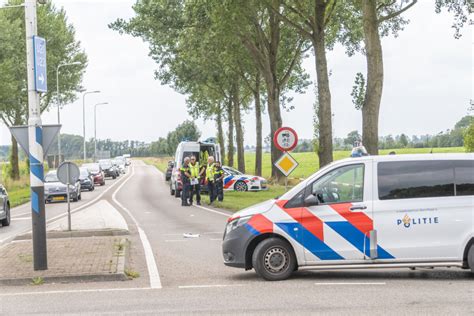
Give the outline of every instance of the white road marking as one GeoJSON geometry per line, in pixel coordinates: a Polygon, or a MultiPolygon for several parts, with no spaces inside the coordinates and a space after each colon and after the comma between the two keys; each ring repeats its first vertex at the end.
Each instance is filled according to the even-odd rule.
{"type": "Polygon", "coordinates": [[[205,207],[197,205],[194,205],[194,207],[202,209],[206,211],[214,213],[228,217],[232,216],[233,215],[229,213],[225,213],[220,211],[215,210],[205,207]]]}
{"type": "Polygon", "coordinates": [[[183,289],[202,288],[214,288],[231,287],[236,287],[245,286],[242,284],[230,284],[226,285],[216,284],[214,285],[192,285],[178,286],[179,289],[183,289]]]}
{"type": "Polygon", "coordinates": [[[149,274],[150,284],[150,288],[155,289],[161,289],[162,287],[160,277],[151,245],[148,239],[146,234],[140,226],[138,222],[129,210],[118,201],[116,197],[117,194],[120,190],[128,181],[134,174],[134,168],[132,168],[131,174],[115,191],[112,196],[112,200],[129,215],[132,220],[136,226],[138,230],[141,241],[144,249],[146,262],[149,274]]]}
{"type": "Polygon", "coordinates": [[[386,283],[384,282],[322,282],[320,283],[315,283],[315,285],[329,285],[327,286],[336,285],[386,285],[386,283]]]}
{"type": "Polygon", "coordinates": [[[14,217],[16,218],[11,218],[12,221],[23,220],[31,220],[31,217],[14,217]]]}
{"type": "Polygon", "coordinates": [[[0,297],[11,296],[18,296],[41,295],[59,294],[82,293],[92,293],[103,292],[126,291],[133,291],[154,290],[151,288],[111,288],[109,289],[95,289],[73,290],[60,290],[52,291],[32,292],[28,292],[6,293],[2,293],[1,292],[0,297]]]}

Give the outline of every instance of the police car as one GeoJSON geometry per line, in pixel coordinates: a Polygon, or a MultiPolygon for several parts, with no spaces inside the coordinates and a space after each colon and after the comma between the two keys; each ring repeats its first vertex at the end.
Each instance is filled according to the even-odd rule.
{"type": "Polygon", "coordinates": [[[233,168],[226,166],[221,167],[224,171],[225,177],[223,181],[224,190],[247,191],[259,191],[267,189],[267,183],[266,179],[258,176],[246,175],[239,171],[233,168]]]}
{"type": "Polygon", "coordinates": [[[268,280],[284,280],[298,269],[313,269],[421,267],[456,267],[474,270],[474,154],[429,154],[431,155],[364,156],[337,161],[323,168],[279,198],[262,203],[243,210],[229,218],[224,237],[223,246],[224,263],[229,266],[247,269],[254,268],[258,275],[268,280]]]}

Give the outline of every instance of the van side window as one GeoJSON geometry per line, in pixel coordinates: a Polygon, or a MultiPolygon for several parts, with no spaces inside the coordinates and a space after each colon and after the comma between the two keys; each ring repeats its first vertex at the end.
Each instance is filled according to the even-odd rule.
{"type": "Polygon", "coordinates": [[[437,197],[454,196],[454,167],[452,161],[396,161],[392,162],[382,162],[378,163],[378,184],[379,200],[403,199],[420,198],[437,197]]]}
{"type": "Polygon", "coordinates": [[[334,203],[357,202],[363,202],[364,174],[364,164],[358,164],[356,165],[351,165],[338,168],[329,172],[314,182],[312,185],[311,193],[317,196],[321,203],[334,203]]]}
{"type": "Polygon", "coordinates": [[[462,161],[454,161],[455,167],[456,191],[456,196],[463,196],[474,195],[474,160],[466,160],[462,161]]]}

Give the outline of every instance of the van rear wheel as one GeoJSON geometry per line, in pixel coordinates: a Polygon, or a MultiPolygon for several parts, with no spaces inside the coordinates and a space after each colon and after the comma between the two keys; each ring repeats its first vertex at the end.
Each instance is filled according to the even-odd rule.
{"type": "Polygon", "coordinates": [[[268,238],[258,244],[252,256],[252,263],[255,270],[258,275],[263,278],[270,281],[275,281],[284,280],[290,277],[296,267],[296,258],[293,249],[289,243],[279,238],[268,238]]]}
{"type": "Polygon", "coordinates": [[[467,259],[469,267],[474,274],[474,243],[472,244],[471,245],[468,254],[467,259]]]}

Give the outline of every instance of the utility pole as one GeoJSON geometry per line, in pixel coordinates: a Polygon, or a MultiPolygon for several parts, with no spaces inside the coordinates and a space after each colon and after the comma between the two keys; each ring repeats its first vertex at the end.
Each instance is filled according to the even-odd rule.
{"type": "Polygon", "coordinates": [[[28,126],[30,173],[32,221],[33,256],[34,260],[34,270],[44,270],[48,269],[47,258],[46,231],[44,194],[44,180],[42,136],[43,134],[40,107],[40,95],[37,90],[35,82],[34,38],[37,34],[36,0],[25,0],[25,18],[26,40],[27,66],[28,106],[29,111],[28,126]]]}
{"type": "Polygon", "coordinates": [[[83,93],[83,154],[84,162],[86,162],[87,158],[86,138],[85,116],[85,98],[87,94],[100,93],[99,89],[95,91],[87,91],[83,93]]]}

